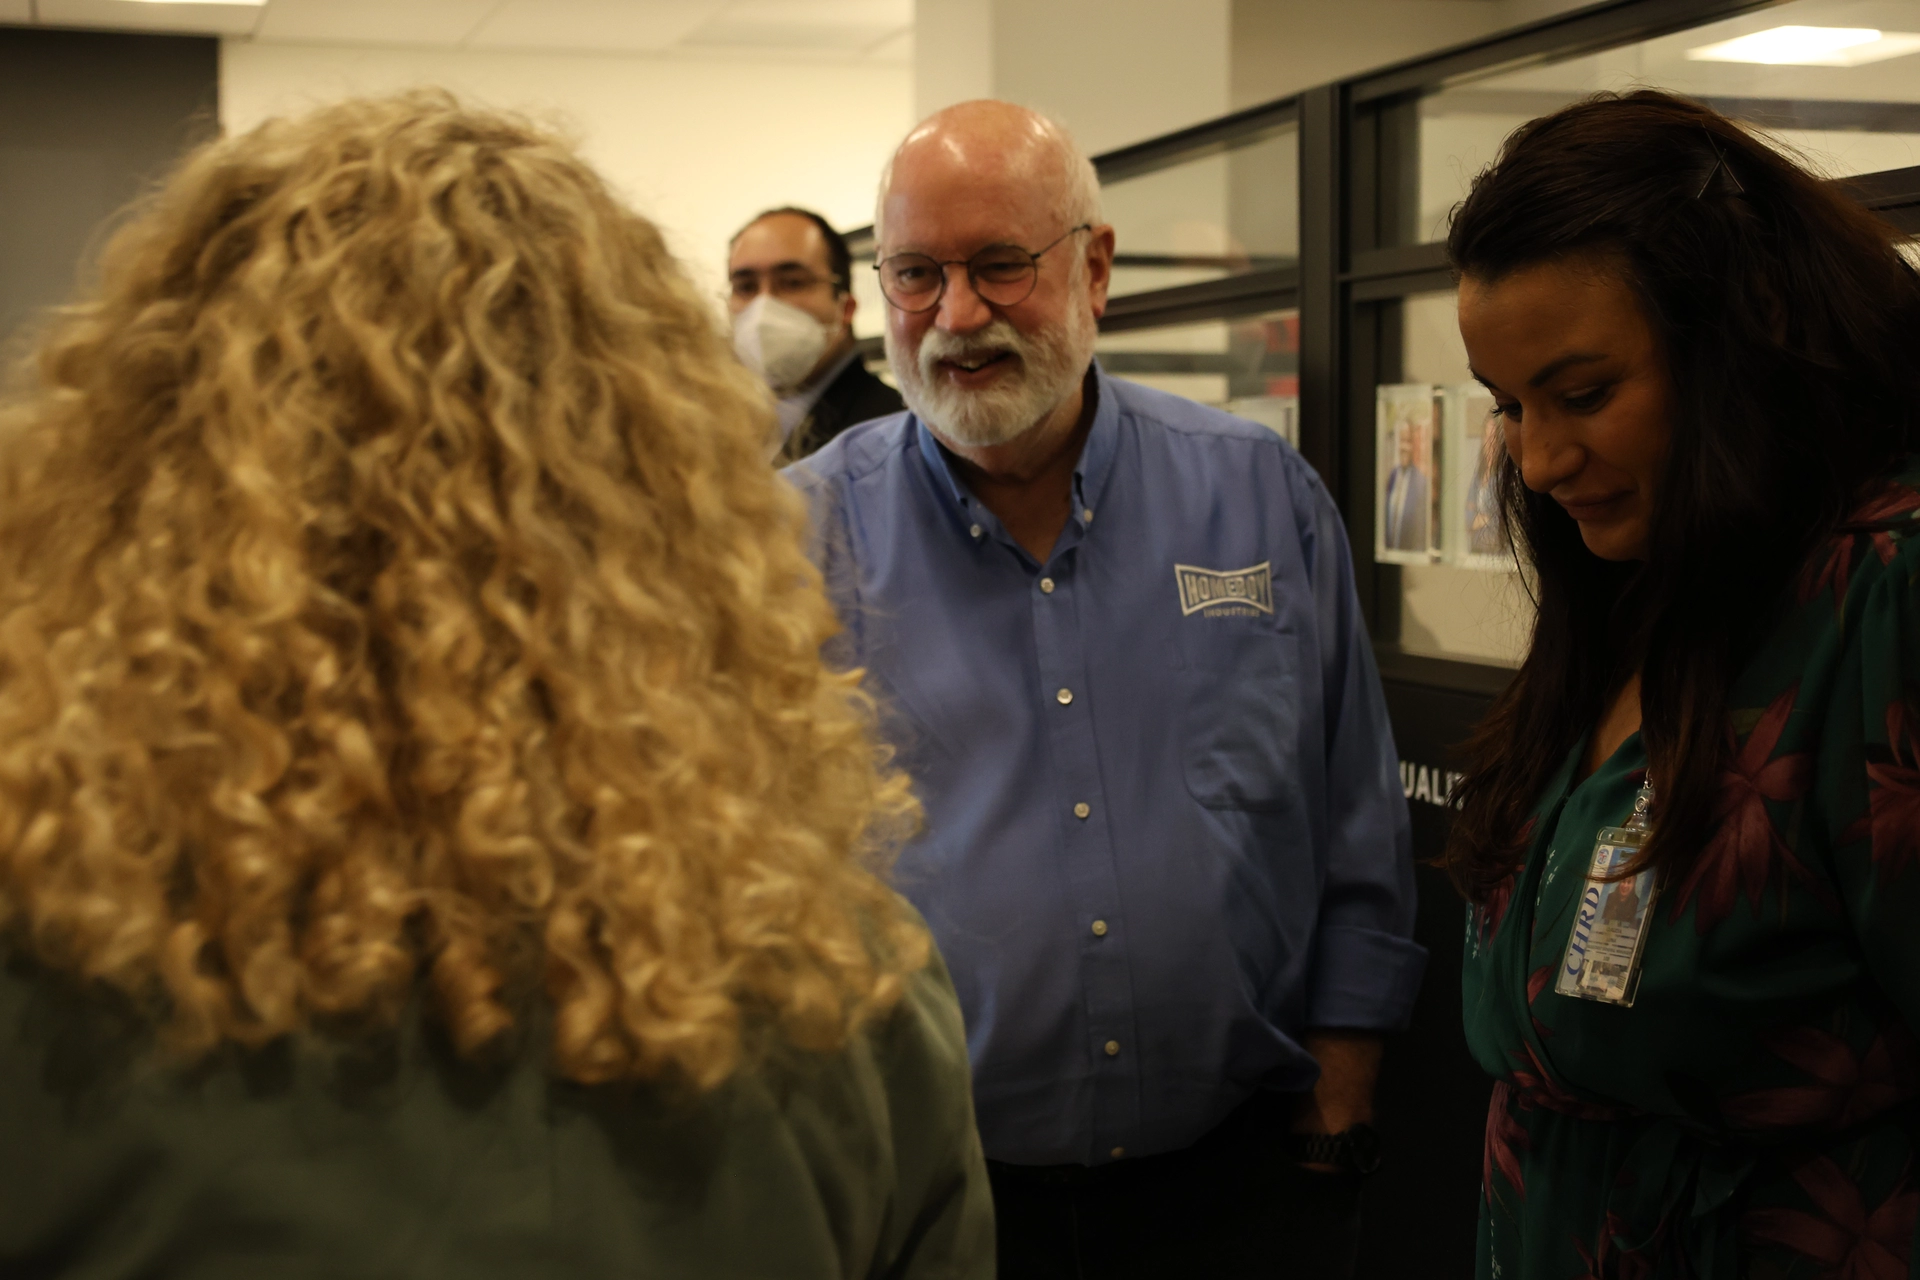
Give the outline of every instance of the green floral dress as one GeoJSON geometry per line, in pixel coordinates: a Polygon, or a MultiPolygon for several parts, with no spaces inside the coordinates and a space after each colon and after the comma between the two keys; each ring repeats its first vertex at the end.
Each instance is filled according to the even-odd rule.
{"type": "Polygon", "coordinates": [[[1689,872],[1660,889],[1649,914],[1640,987],[1631,1008],[1591,1002],[1553,991],[1599,828],[1623,824],[1646,771],[1638,735],[1576,786],[1577,747],[1535,811],[1525,865],[1493,900],[1469,913],[1464,985],[1466,1031],[1473,1054],[1497,1080],[1486,1128],[1478,1276],[1503,1280],[1670,1277],[1878,1280],[1920,1276],[1914,1240],[1920,1189],[1915,1137],[1920,1121],[1920,1059],[1912,1029],[1920,1024],[1920,470],[1912,470],[1864,505],[1803,575],[1793,607],[1736,684],[1717,832],[1689,872]]]}

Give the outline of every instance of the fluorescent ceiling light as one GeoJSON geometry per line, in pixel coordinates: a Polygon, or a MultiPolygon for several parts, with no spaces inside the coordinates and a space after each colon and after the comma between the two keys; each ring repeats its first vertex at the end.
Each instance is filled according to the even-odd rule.
{"type": "Polygon", "coordinates": [[[1920,34],[1881,31],[1874,29],[1785,25],[1686,51],[1689,60],[1750,63],[1772,65],[1855,66],[1920,52],[1920,34]]]}

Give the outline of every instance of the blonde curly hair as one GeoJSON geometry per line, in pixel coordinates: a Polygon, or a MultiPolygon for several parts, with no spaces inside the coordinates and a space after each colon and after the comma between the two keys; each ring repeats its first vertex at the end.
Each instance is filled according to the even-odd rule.
{"type": "Polygon", "coordinates": [[[893,1001],[930,952],[924,930],[875,873],[918,817],[905,777],[885,767],[855,678],[826,670],[819,651],[837,624],[803,548],[805,511],[763,459],[772,414],[652,225],[623,208],[568,146],[525,122],[420,94],[342,104],[202,148],[105,249],[96,296],[58,314],[0,419],[0,912],[32,955],[144,999],[187,1048],[263,1043],[302,1028],[391,1024],[423,980],[460,1051],[476,1052],[516,1026],[517,990],[546,989],[554,1071],[578,1082],[675,1077],[712,1087],[739,1068],[750,1025],[772,1026],[798,1046],[829,1051],[893,1001]]]}

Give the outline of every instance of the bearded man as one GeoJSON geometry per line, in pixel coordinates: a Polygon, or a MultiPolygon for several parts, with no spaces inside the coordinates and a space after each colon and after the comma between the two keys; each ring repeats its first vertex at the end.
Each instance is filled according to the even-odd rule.
{"type": "Polygon", "coordinates": [[[1425,956],[1409,938],[1414,902],[1407,811],[1340,516],[1312,470],[1277,434],[1251,422],[1107,376],[1092,358],[1116,249],[1091,166],[1056,124],[1011,104],[975,101],[939,113],[907,135],[884,176],[875,220],[889,359],[910,411],[852,429],[790,472],[815,504],[822,568],[844,611],[848,664],[863,666],[926,806],[925,833],[901,855],[897,882],[924,914],[952,970],[966,1015],[976,1103],[995,1193],[1002,1277],[1340,1275],[1352,1270],[1357,1178],[1378,1160],[1368,1121],[1381,1036],[1408,1019],[1425,956]]]}

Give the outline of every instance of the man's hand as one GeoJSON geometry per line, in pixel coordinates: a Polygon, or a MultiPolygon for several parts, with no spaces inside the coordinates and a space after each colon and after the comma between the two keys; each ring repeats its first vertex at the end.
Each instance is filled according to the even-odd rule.
{"type": "MultiPolygon", "coordinates": [[[[1308,1032],[1304,1046],[1320,1065],[1321,1075],[1311,1095],[1304,1097],[1292,1128],[1299,1133],[1340,1133],[1356,1124],[1370,1124],[1373,1117],[1373,1096],[1382,1050],[1382,1038],[1376,1034],[1356,1031],[1325,1030],[1308,1032]]],[[[1339,1172],[1335,1165],[1309,1164],[1302,1167],[1325,1172],[1339,1172]]]]}

